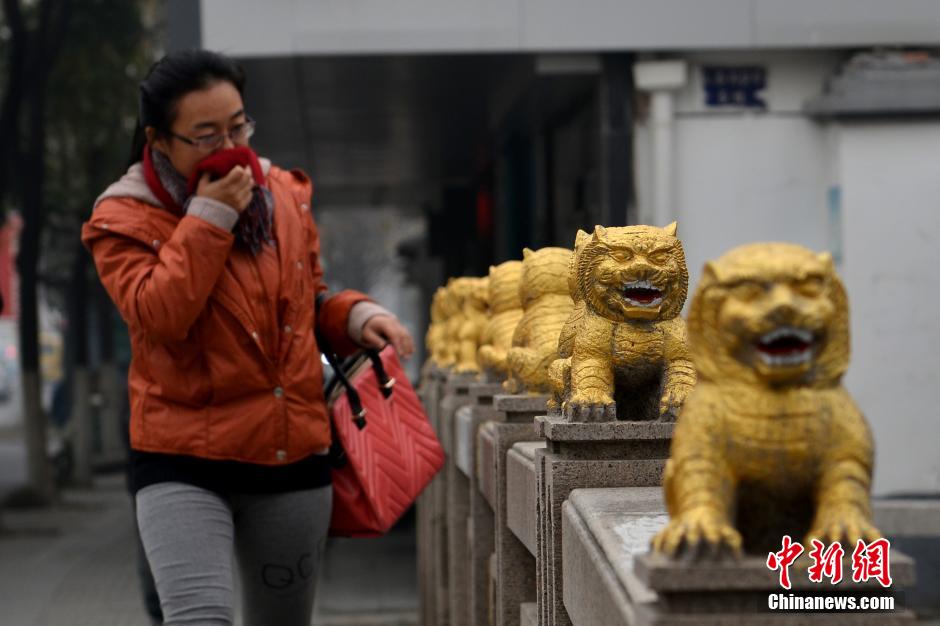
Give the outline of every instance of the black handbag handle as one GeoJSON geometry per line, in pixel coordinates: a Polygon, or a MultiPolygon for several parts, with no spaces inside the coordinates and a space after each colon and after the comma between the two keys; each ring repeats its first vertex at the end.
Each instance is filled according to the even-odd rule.
{"type": "Polygon", "coordinates": [[[365,418],[367,411],[362,405],[360,397],[357,391],[345,374],[336,354],[325,345],[320,346],[324,349],[323,353],[329,363],[333,369],[336,378],[345,389],[353,414],[353,420],[357,427],[361,430],[365,427],[367,423],[365,418]]]}
{"type": "Polygon", "coordinates": [[[338,356],[330,347],[328,342],[319,329],[317,321],[320,305],[326,296],[326,292],[320,292],[315,299],[314,322],[314,332],[316,341],[321,351],[334,371],[334,377],[344,386],[353,414],[353,421],[361,431],[366,425],[365,416],[367,412],[363,407],[358,393],[345,375],[340,365],[338,356]]]}
{"type": "Polygon", "coordinates": [[[382,395],[387,399],[392,395],[393,390],[396,380],[388,375],[385,370],[379,352],[373,349],[365,349],[364,351],[372,363],[372,366],[379,384],[382,395]]]}
{"type": "MultiPolygon", "coordinates": [[[[339,359],[337,354],[333,351],[315,323],[315,337],[320,348],[333,370],[336,378],[346,391],[350,406],[354,415],[353,420],[361,431],[366,425],[366,418],[367,410],[363,407],[358,392],[349,380],[339,359]]],[[[378,382],[380,391],[387,400],[392,394],[396,380],[388,375],[382,362],[380,354],[374,349],[365,348],[362,351],[370,360],[378,382]]],[[[325,294],[321,293],[316,296],[316,308],[317,310],[325,294]]],[[[351,363],[355,359],[349,359],[344,363],[351,363]]]]}

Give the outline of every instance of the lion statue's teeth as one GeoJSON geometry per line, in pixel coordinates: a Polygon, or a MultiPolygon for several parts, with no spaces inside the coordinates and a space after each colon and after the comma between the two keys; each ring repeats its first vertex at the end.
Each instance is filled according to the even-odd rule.
{"type": "Polygon", "coordinates": [[[792,327],[780,327],[761,336],[760,342],[764,344],[769,344],[777,340],[791,338],[791,337],[805,343],[811,343],[813,340],[813,333],[805,329],[792,327]]]}
{"type": "Polygon", "coordinates": [[[663,300],[661,295],[657,296],[652,299],[647,301],[643,301],[637,300],[633,298],[628,295],[624,295],[625,298],[631,305],[639,307],[655,307],[661,304],[663,300]]]}
{"type": "Polygon", "coordinates": [[[663,290],[648,280],[638,280],[623,284],[622,291],[623,296],[632,306],[650,308],[659,306],[664,300],[663,290]]]}
{"type": "Polygon", "coordinates": [[[758,342],[757,350],[758,356],[764,364],[771,366],[791,366],[806,363],[812,359],[814,339],[813,333],[805,329],[787,326],[778,328],[761,336],[758,342]]]}
{"type": "Polygon", "coordinates": [[[785,366],[801,364],[807,362],[811,359],[812,355],[810,350],[807,349],[784,355],[775,355],[762,352],[758,354],[761,360],[768,365],[775,366],[785,366]]]}

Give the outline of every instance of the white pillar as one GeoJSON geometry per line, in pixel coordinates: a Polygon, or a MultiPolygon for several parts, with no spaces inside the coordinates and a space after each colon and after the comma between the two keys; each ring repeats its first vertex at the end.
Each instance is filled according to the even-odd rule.
{"type": "Polygon", "coordinates": [[[687,80],[687,66],[684,60],[667,60],[665,61],[645,61],[634,64],[634,82],[637,89],[649,92],[651,96],[650,120],[652,165],[652,207],[653,225],[663,226],[676,219],[675,194],[676,178],[674,160],[675,141],[674,132],[674,91],[684,86],[687,80]]]}

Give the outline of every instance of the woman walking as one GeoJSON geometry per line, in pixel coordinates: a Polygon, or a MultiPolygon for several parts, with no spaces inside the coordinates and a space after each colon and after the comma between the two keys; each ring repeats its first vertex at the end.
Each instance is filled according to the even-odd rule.
{"type": "Polygon", "coordinates": [[[330,475],[326,456],[330,435],[315,328],[335,352],[351,352],[359,346],[379,347],[390,341],[404,358],[413,352],[413,340],[396,318],[359,292],[349,291],[329,295],[321,278],[318,231],[311,214],[311,182],[302,172],[283,170],[256,156],[247,145],[255,127],[243,104],[244,74],[233,61],[214,52],[199,51],[170,54],[157,63],[140,85],[140,122],[133,150],[134,165],[100,196],[81,237],[93,256],[101,280],[129,327],[132,347],[129,386],[131,413],[131,481],[141,536],[156,583],[165,624],[233,624],[233,554],[240,568],[246,625],[306,626],[311,620],[316,575],[331,515],[330,475]]]}

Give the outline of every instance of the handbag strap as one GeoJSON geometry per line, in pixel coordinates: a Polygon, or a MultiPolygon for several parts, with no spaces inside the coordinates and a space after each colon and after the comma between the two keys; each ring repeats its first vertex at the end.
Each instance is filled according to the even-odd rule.
{"type": "MultiPolygon", "coordinates": [[[[367,411],[362,405],[358,392],[346,376],[335,352],[331,349],[327,340],[320,332],[318,326],[314,322],[315,337],[321,351],[334,371],[334,375],[344,388],[353,414],[353,420],[359,430],[363,429],[367,423],[365,418],[367,411]]],[[[316,298],[315,303],[316,307],[315,314],[315,319],[321,302],[325,295],[324,293],[319,293],[316,298]]]]}
{"type": "MultiPolygon", "coordinates": [[[[348,379],[339,361],[338,355],[331,349],[326,339],[320,332],[318,326],[314,324],[316,340],[328,362],[334,370],[334,374],[346,391],[354,416],[354,421],[360,430],[364,428],[366,424],[365,416],[367,411],[362,405],[360,397],[354,386],[348,379]]],[[[362,351],[370,360],[377,379],[380,391],[385,399],[390,398],[397,380],[388,375],[378,351],[366,347],[362,351]]],[[[317,311],[326,293],[319,293],[315,301],[317,311]]]]}
{"type": "Polygon", "coordinates": [[[379,352],[372,349],[366,349],[365,352],[372,363],[380,388],[381,393],[387,400],[392,394],[396,379],[389,376],[386,372],[379,352]]]}

